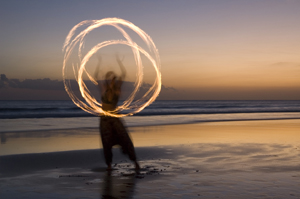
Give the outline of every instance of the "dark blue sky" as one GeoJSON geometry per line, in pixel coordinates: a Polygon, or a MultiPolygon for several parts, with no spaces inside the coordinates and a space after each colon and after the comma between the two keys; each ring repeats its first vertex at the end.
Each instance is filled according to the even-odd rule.
{"type": "Polygon", "coordinates": [[[61,73],[63,54],[61,49],[66,36],[72,27],[83,20],[117,17],[125,19],[137,25],[151,36],[159,50],[162,64],[162,70],[163,84],[177,88],[191,89],[208,88],[267,88],[274,87],[283,88],[300,86],[300,62],[299,58],[300,50],[300,1],[294,0],[221,0],[199,1],[165,0],[128,1],[116,0],[111,1],[43,0],[13,0],[7,1],[1,0],[0,5],[0,47],[0,73],[6,74],[8,78],[42,78],[61,79],[61,73]]]}

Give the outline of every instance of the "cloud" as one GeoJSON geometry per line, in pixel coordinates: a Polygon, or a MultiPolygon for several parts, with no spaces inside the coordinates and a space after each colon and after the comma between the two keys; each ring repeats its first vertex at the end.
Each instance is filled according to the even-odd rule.
{"type": "Polygon", "coordinates": [[[269,66],[274,67],[285,67],[283,68],[289,67],[300,68],[300,63],[288,62],[276,62],[278,63],[274,63],[269,66]]]}
{"type": "MultiPolygon", "coordinates": [[[[266,86],[245,86],[241,85],[231,86],[213,86],[203,85],[202,87],[190,88],[183,88],[179,89],[162,85],[160,94],[156,100],[300,100],[299,86],[284,85],[281,83],[282,86],[276,86],[274,83],[266,86]]],[[[63,82],[58,80],[52,80],[48,78],[40,79],[28,79],[21,81],[18,79],[8,79],[5,75],[1,75],[0,84],[0,100],[70,100],[70,99],[64,88],[63,82]]],[[[125,99],[131,94],[134,89],[134,82],[123,82],[121,100],[125,99]]],[[[99,88],[90,81],[85,82],[95,99],[100,99],[100,95],[99,88]]],[[[144,95],[152,85],[145,83],[140,88],[135,98],[137,99],[144,95]]],[[[279,66],[289,65],[290,63],[279,62],[274,64],[280,68],[277,70],[271,70],[265,78],[272,78],[272,74],[282,69],[279,66]]],[[[77,97],[81,98],[81,97],[76,80],[71,80],[71,87],[77,97]]],[[[280,74],[283,79],[285,74],[283,70],[280,74]]],[[[290,81],[294,80],[289,76],[290,81]]],[[[299,73],[295,73],[296,76],[299,73]]]]}
{"type": "MultiPolygon", "coordinates": [[[[8,79],[5,74],[1,74],[0,79],[0,85],[1,93],[0,100],[47,100],[67,100],[69,99],[65,90],[64,86],[63,81],[56,80],[52,80],[48,78],[40,79],[26,79],[22,81],[18,79],[8,79]]],[[[134,82],[128,82],[124,81],[122,88],[122,99],[126,98],[131,94],[134,89],[134,82]]],[[[88,88],[95,97],[99,97],[99,88],[90,81],[86,81],[84,82],[88,88]]],[[[161,91],[161,95],[163,92],[163,96],[167,96],[170,94],[178,92],[175,88],[170,87],[166,87],[162,84],[161,91]]],[[[138,98],[145,94],[152,85],[144,83],[140,88],[136,96],[138,98]]],[[[75,80],[71,80],[70,83],[72,89],[77,96],[80,97],[78,85],[75,80]]]]}

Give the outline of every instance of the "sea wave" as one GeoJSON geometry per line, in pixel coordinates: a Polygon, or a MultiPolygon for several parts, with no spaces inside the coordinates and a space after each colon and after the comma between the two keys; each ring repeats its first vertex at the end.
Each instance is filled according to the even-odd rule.
{"type": "MultiPolygon", "coordinates": [[[[235,113],[233,114],[199,114],[177,115],[170,115],[167,117],[163,115],[141,116],[130,116],[124,118],[127,127],[144,126],[171,125],[176,124],[202,123],[209,122],[241,121],[266,120],[293,119],[300,119],[300,113],[235,113]]],[[[0,119],[0,133],[10,132],[27,131],[53,130],[60,129],[74,129],[99,128],[99,117],[88,117],[77,117],[69,118],[71,117],[61,118],[31,118],[9,119],[0,119]]]]}
{"type": "MultiPolygon", "coordinates": [[[[141,112],[134,116],[156,116],[187,115],[210,114],[223,114],[246,113],[295,113],[300,112],[300,101],[156,101],[141,112]]],[[[2,101],[0,108],[0,119],[9,119],[32,118],[63,118],[86,117],[92,116],[77,107],[70,101],[2,101]]]]}

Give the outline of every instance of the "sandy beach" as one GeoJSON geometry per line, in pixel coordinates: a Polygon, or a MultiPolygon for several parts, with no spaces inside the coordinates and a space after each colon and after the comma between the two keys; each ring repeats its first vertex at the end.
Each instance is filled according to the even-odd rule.
{"type": "Polygon", "coordinates": [[[300,198],[300,135],[300,120],[265,120],[263,121],[246,121],[216,122],[174,125],[167,125],[129,128],[142,169],[139,173],[135,172],[128,158],[121,154],[118,148],[114,148],[114,168],[111,172],[107,172],[103,158],[98,130],[94,128],[86,129],[20,132],[1,133],[0,158],[0,198],[111,198],[300,198]]]}

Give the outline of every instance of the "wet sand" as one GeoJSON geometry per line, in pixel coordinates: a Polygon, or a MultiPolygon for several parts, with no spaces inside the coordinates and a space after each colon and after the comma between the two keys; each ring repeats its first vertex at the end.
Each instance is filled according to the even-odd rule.
{"type": "Polygon", "coordinates": [[[24,132],[23,135],[15,133],[6,133],[5,138],[1,138],[0,153],[0,198],[104,198],[108,196],[119,198],[300,198],[300,120],[274,120],[272,121],[254,121],[203,123],[180,125],[168,125],[145,127],[133,127],[129,129],[131,133],[142,168],[140,172],[136,173],[127,157],[123,156],[118,148],[114,148],[114,171],[106,172],[101,149],[99,135],[97,129],[83,129],[63,131],[24,132]]]}

